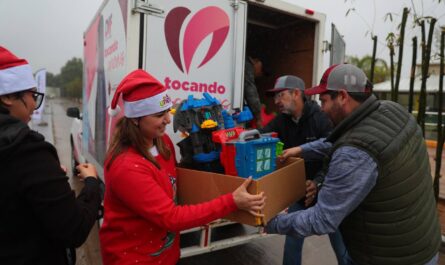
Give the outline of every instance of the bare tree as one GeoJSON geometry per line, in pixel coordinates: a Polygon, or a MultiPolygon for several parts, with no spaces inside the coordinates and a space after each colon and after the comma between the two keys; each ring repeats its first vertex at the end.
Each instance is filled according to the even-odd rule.
{"type": "Polygon", "coordinates": [[[415,76],[416,69],[417,53],[417,37],[413,37],[412,42],[413,42],[412,47],[413,45],[413,53],[411,69],[410,74],[410,79],[409,96],[408,109],[411,114],[413,110],[414,86],[415,76]]]}
{"type": "Polygon", "coordinates": [[[439,106],[438,110],[437,129],[437,136],[436,159],[435,167],[434,186],[434,192],[437,203],[439,196],[439,181],[441,177],[440,172],[441,169],[442,155],[445,136],[445,127],[443,127],[442,115],[443,97],[443,86],[444,64],[444,56],[445,28],[442,28],[440,50],[440,64],[439,83],[439,87],[438,102],[439,106]]]}
{"type": "Polygon", "coordinates": [[[370,74],[370,80],[372,84],[374,81],[375,62],[376,60],[377,42],[378,38],[377,36],[373,36],[372,38],[373,42],[373,49],[371,65],[370,74]]]}
{"type": "Polygon", "coordinates": [[[421,126],[423,134],[425,135],[425,122],[426,100],[426,88],[427,80],[429,76],[428,72],[429,68],[431,53],[431,48],[434,30],[434,26],[437,20],[435,18],[428,17],[421,19],[420,24],[422,31],[422,69],[421,88],[419,102],[419,107],[417,119],[418,124],[421,126]],[[425,36],[425,20],[429,21],[430,26],[429,31],[427,43],[425,36]]]}
{"type": "Polygon", "coordinates": [[[395,83],[394,88],[394,94],[393,92],[394,97],[392,99],[393,101],[398,102],[398,94],[401,75],[402,64],[403,56],[404,41],[405,31],[406,24],[409,12],[409,10],[406,6],[403,10],[403,12],[402,21],[400,27],[400,35],[398,39],[399,50],[398,53],[399,53],[397,65],[397,71],[395,83]]]}

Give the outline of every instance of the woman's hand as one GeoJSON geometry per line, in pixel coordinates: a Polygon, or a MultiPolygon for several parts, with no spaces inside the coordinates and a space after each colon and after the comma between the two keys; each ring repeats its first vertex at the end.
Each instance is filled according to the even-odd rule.
{"type": "Polygon", "coordinates": [[[264,195],[264,191],[257,195],[253,195],[247,192],[247,188],[252,181],[252,177],[250,177],[244,181],[233,193],[233,197],[236,205],[240,209],[244,210],[257,217],[262,217],[265,215],[258,213],[263,209],[265,205],[265,201],[266,197],[264,195]]]}
{"type": "Polygon", "coordinates": [[[89,163],[81,163],[75,168],[80,172],[76,175],[81,179],[83,180],[87,177],[93,177],[97,179],[97,173],[96,169],[94,165],[89,163]]]}

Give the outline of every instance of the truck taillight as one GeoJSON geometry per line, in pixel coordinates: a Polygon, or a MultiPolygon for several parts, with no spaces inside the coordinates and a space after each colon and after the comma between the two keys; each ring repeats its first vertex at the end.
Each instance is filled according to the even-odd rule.
{"type": "Polygon", "coordinates": [[[313,15],[314,14],[314,10],[310,9],[306,9],[305,12],[307,15],[313,15]]]}

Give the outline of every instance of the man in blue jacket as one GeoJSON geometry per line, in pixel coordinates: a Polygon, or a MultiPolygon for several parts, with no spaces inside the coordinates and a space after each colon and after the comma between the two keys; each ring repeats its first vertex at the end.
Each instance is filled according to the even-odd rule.
{"type": "Polygon", "coordinates": [[[350,259],[347,264],[374,265],[436,265],[438,260],[438,252],[441,242],[440,229],[434,196],[428,155],[422,132],[415,119],[405,108],[395,102],[378,100],[371,92],[366,76],[363,71],[352,65],[342,64],[329,67],[323,76],[319,86],[306,90],[306,94],[319,94],[323,110],[334,123],[335,128],[325,141],[320,140],[287,150],[283,154],[283,158],[301,154],[304,158],[325,153],[329,156],[324,171],[325,178],[316,205],[306,210],[277,216],[269,222],[266,229],[268,233],[276,233],[299,237],[331,233],[340,227],[350,259]]]}
{"type": "MultiPolygon", "coordinates": [[[[284,144],[284,149],[286,149],[304,144],[318,139],[327,137],[332,129],[332,124],[326,115],[320,109],[317,103],[307,99],[304,95],[305,84],[301,78],[291,75],[286,75],[278,78],[275,83],[274,88],[267,91],[274,96],[274,101],[281,113],[277,116],[260,131],[263,132],[277,132],[280,139],[284,144]]],[[[322,169],[322,159],[318,158],[314,160],[309,159],[305,160],[306,180],[307,187],[306,198],[293,204],[288,211],[293,212],[305,209],[313,204],[318,188],[323,181],[323,177],[317,177],[317,172],[322,169]]],[[[296,238],[287,235],[284,250],[283,265],[297,265],[301,264],[302,249],[304,240],[304,237],[296,238]]],[[[341,236],[339,232],[333,232],[329,236],[339,264],[342,265],[344,259],[347,255],[341,236]]]]}

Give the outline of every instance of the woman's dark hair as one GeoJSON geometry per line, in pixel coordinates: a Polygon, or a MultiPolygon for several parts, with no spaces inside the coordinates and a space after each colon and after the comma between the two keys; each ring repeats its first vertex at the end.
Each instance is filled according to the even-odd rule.
{"type": "MultiPolygon", "coordinates": [[[[159,165],[155,159],[148,150],[146,142],[144,137],[139,129],[139,127],[132,122],[130,118],[122,117],[117,123],[111,142],[106,155],[106,160],[105,165],[108,170],[111,165],[118,155],[129,148],[129,147],[133,147],[137,152],[160,169],[159,165]]],[[[166,159],[170,159],[171,151],[161,138],[157,138],[153,140],[154,147],[155,145],[160,155],[161,155],[166,159]]]]}
{"type": "MultiPolygon", "coordinates": [[[[24,90],[26,91],[21,91],[5,95],[2,96],[11,97],[15,99],[19,99],[23,98],[24,93],[28,90],[24,90]]],[[[0,106],[7,108],[6,107],[6,106],[0,98],[0,106]]],[[[26,107],[26,103],[24,101],[24,103],[26,107]]]]}

